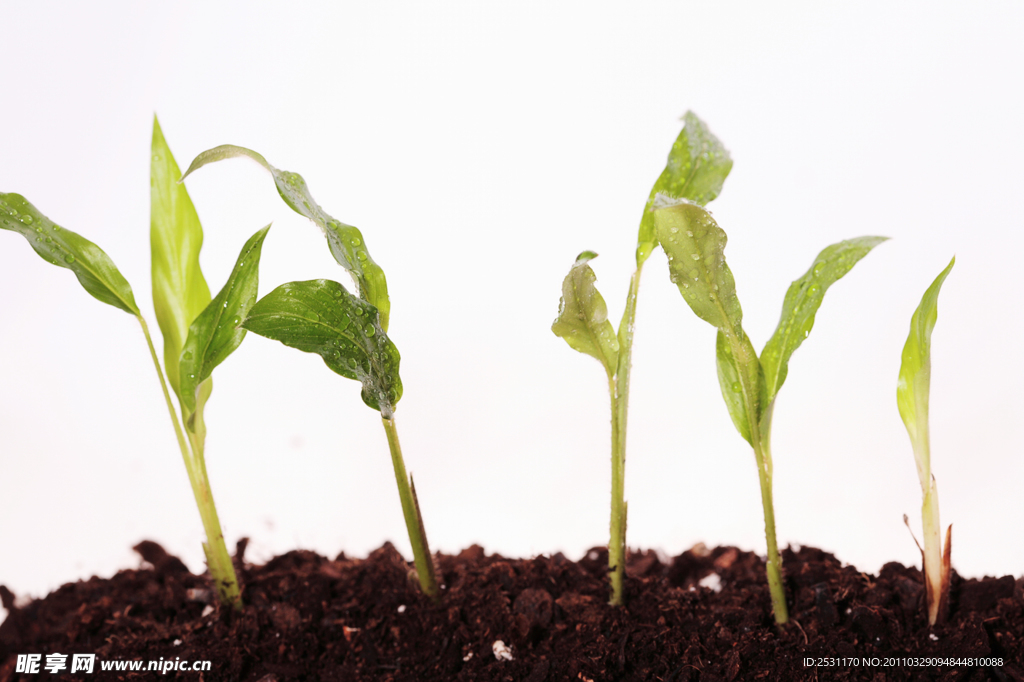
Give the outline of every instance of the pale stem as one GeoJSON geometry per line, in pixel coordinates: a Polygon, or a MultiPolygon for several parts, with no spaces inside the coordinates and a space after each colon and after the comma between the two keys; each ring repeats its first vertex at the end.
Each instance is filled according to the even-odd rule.
{"type": "Polygon", "coordinates": [[[414,491],[410,486],[410,480],[405,467],[394,419],[381,417],[387,436],[404,517],[414,556],[414,562],[421,588],[424,594],[435,601],[439,601],[439,590],[434,572],[433,563],[414,491]]]}
{"type": "Polygon", "coordinates": [[[207,476],[201,443],[190,437],[194,451],[189,449],[180,423],[146,322],[140,314],[138,319],[142,327],[161,386],[193,491],[208,541],[203,546],[211,576],[215,583],[221,602],[241,611],[242,605],[237,578],[222,533],[207,476]]]}
{"type": "Polygon", "coordinates": [[[941,533],[937,487],[933,476],[930,487],[924,498],[922,506],[922,514],[924,547],[923,554],[929,624],[934,626],[937,622],[942,594],[942,556],[941,533]]]}

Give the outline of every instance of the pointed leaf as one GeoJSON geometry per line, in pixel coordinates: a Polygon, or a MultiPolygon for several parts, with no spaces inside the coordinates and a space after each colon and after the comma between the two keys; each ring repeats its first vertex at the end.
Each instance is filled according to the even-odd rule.
{"type": "Polygon", "coordinates": [[[927,493],[931,480],[929,434],[930,349],[931,335],[937,319],[937,301],[941,286],[955,263],[955,256],[925,292],[918,307],[912,316],[908,338],[903,349],[897,389],[897,400],[899,411],[912,441],[917,468],[923,491],[927,493]]]}
{"type": "Polygon", "coordinates": [[[226,283],[217,295],[192,323],[180,357],[181,402],[188,413],[195,413],[200,385],[211,376],[213,369],[239,347],[243,340],[246,332],[240,325],[256,302],[257,298],[259,266],[262,246],[269,229],[269,225],[254,234],[245,244],[226,283]]]}
{"type": "Polygon", "coordinates": [[[742,310],[736,294],[734,278],[723,256],[728,237],[704,208],[689,202],[672,203],[669,199],[669,204],[663,207],[658,203],[653,213],[657,238],[668,256],[670,277],[677,285],[684,299],[697,316],[725,332],[742,338],[742,310]]]}
{"type": "Polygon", "coordinates": [[[596,276],[588,262],[598,255],[588,250],[579,255],[563,282],[558,316],[552,325],[553,334],[562,338],[574,349],[598,359],[604,366],[609,376],[615,375],[619,343],[612,325],[607,318],[607,309],[604,299],[595,287],[596,276]]]}
{"type": "Polygon", "coordinates": [[[375,308],[365,301],[348,293],[342,285],[333,281],[323,279],[282,285],[257,302],[243,323],[245,329],[303,351],[319,354],[332,371],[362,383],[362,399],[369,406],[380,411],[384,418],[391,419],[396,404],[402,395],[402,386],[399,374],[400,353],[384,332],[375,308]]]}
{"type": "Polygon", "coordinates": [[[641,265],[657,244],[653,219],[651,212],[655,198],[659,193],[675,199],[686,199],[703,206],[717,197],[733,165],[730,153],[691,110],[684,115],[684,126],[671,149],[666,166],[652,188],[642,218],[638,235],[637,264],[641,265]]]}
{"type": "Polygon", "coordinates": [[[98,300],[137,316],[140,314],[131,287],[105,252],[95,244],[74,232],[53,223],[21,195],[10,193],[0,193],[0,228],[20,233],[27,239],[35,252],[47,262],[72,271],[86,291],[98,300]]]}
{"type": "Polygon", "coordinates": [[[767,400],[772,401],[785,380],[788,372],[788,362],[793,353],[802,343],[813,327],[815,316],[829,287],[849,272],[857,262],[870,252],[873,248],[887,239],[886,237],[866,236],[840,242],[827,247],[819,253],[811,267],[803,276],[793,282],[786,293],[780,321],[773,335],[764,348],[760,357],[767,384],[767,400]]]}
{"type": "Polygon", "coordinates": [[[390,305],[387,290],[386,279],[382,269],[373,261],[364,243],[362,234],[356,227],[342,223],[326,213],[311,196],[305,181],[300,174],[280,170],[269,164],[263,156],[249,149],[232,145],[223,145],[201,153],[196,157],[181,180],[204,165],[221,160],[242,156],[253,159],[272,174],[279,194],[288,206],[320,227],[326,237],[332,254],[337,262],[350,273],[357,285],[360,297],[373,305],[379,311],[382,329],[386,331],[388,327],[390,305]]]}
{"type": "Polygon", "coordinates": [[[720,388],[732,421],[742,437],[752,446],[751,423],[760,419],[767,405],[764,376],[757,358],[756,352],[745,332],[736,343],[729,343],[725,333],[720,330],[716,338],[716,361],[720,388]],[[746,397],[748,388],[753,399],[754,416],[748,414],[748,404],[746,397]]]}
{"type": "Polygon", "coordinates": [[[178,184],[180,170],[167,144],[158,121],[154,115],[151,154],[151,224],[150,230],[153,297],[155,313],[164,341],[164,365],[172,388],[181,400],[179,358],[191,324],[211,300],[211,294],[200,268],[199,255],[203,241],[202,227],[193,204],[184,185],[178,184]]]}

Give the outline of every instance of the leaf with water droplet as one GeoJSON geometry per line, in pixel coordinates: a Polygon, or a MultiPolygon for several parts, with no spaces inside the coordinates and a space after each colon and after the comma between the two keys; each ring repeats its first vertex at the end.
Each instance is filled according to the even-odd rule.
{"type": "Polygon", "coordinates": [[[53,223],[21,195],[0,193],[0,200],[4,204],[0,209],[0,228],[19,233],[27,240],[35,252],[47,262],[72,271],[86,291],[98,300],[135,315],[140,315],[131,287],[105,252],[91,241],[68,229],[53,231],[53,223]],[[49,244],[38,239],[33,225],[52,230],[53,235],[49,244]],[[28,223],[18,220],[19,216],[32,218],[28,223]]]}
{"type": "Polygon", "coordinates": [[[640,223],[637,251],[637,264],[641,266],[658,242],[651,212],[656,196],[660,194],[676,199],[687,199],[703,206],[717,197],[733,165],[729,152],[692,111],[688,111],[684,117],[684,126],[671,149],[666,166],[652,188],[640,223]]]}
{"type": "Polygon", "coordinates": [[[679,287],[686,301],[697,316],[720,329],[741,336],[742,309],[736,296],[734,278],[724,258],[727,236],[705,209],[693,203],[684,202],[655,209],[653,213],[657,238],[668,256],[670,277],[679,287]]]}
{"type": "Polygon", "coordinates": [[[392,418],[395,405],[403,394],[399,372],[400,355],[380,324],[377,310],[368,302],[350,294],[337,282],[322,279],[302,282],[292,282],[277,288],[258,301],[241,325],[248,330],[302,351],[319,354],[330,369],[339,375],[362,382],[362,400],[388,420],[392,418]],[[372,334],[367,334],[366,325],[353,323],[353,318],[361,316],[372,321],[372,334]],[[340,354],[333,353],[340,348],[340,354]]]}
{"type": "Polygon", "coordinates": [[[599,359],[610,377],[615,374],[618,360],[619,342],[612,324],[608,321],[606,303],[595,286],[596,276],[588,262],[598,255],[590,250],[580,254],[563,281],[558,316],[552,325],[552,332],[566,341],[573,349],[599,359]]]}
{"type": "Polygon", "coordinates": [[[199,256],[203,241],[203,232],[197,213],[184,185],[177,183],[180,171],[156,117],[154,116],[151,147],[150,185],[151,193],[151,223],[150,227],[152,288],[155,313],[163,338],[163,358],[168,380],[173,390],[181,401],[179,358],[191,324],[211,300],[211,293],[199,265],[199,256]]]}
{"type": "Polygon", "coordinates": [[[752,398],[751,404],[756,412],[755,419],[759,420],[766,404],[764,375],[757,358],[756,351],[745,332],[731,343],[723,331],[719,329],[716,339],[716,364],[721,392],[734,425],[742,437],[751,445],[751,417],[748,412],[748,397],[752,398]]]}
{"type": "Polygon", "coordinates": [[[912,317],[908,337],[902,352],[897,389],[897,402],[900,415],[905,425],[913,445],[917,469],[923,492],[927,495],[931,485],[929,429],[930,363],[931,335],[937,320],[937,302],[941,287],[955,263],[955,256],[927,289],[912,317]]]}
{"type": "Polygon", "coordinates": [[[821,251],[808,271],[790,285],[784,300],[781,317],[775,332],[762,351],[760,360],[764,370],[768,393],[768,401],[772,401],[786,379],[790,357],[806,338],[813,327],[815,316],[829,287],[845,275],[877,245],[888,239],[884,237],[865,236],[833,244],[821,251]]]}
{"type": "Polygon", "coordinates": [[[255,161],[272,174],[278,192],[288,206],[320,227],[326,237],[331,252],[337,262],[350,273],[357,285],[360,297],[372,304],[379,313],[381,326],[386,331],[388,327],[390,306],[384,272],[372,259],[366,249],[362,234],[356,227],[342,223],[326,213],[312,197],[304,179],[299,174],[280,170],[269,164],[263,156],[249,149],[232,145],[223,145],[198,154],[182,178],[181,182],[196,170],[207,164],[226,159],[244,156],[255,161]]]}
{"type": "Polygon", "coordinates": [[[249,313],[257,299],[259,265],[263,243],[271,225],[269,225],[254,234],[243,246],[235,265],[224,286],[192,323],[180,357],[181,400],[183,409],[187,414],[195,413],[201,385],[211,376],[213,370],[241,345],[246,333],[245,329],[238,327],[239,321],[249,313]]]}

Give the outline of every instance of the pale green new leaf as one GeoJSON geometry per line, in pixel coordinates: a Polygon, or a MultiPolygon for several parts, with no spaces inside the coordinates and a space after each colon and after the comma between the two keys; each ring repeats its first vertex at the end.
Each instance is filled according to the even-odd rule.
{"type": "Polygon", "coordinates": [[[241,325],[250,331],[306,352],[319,354],[330,369],[342,376],[362,382],[362,400],[388,419],[392,418],[394,407],[402,395],[402,385],[399,375],[400,353],[384,332],[375,307],[363,300],[350,294],[337,282],[323,279],[282,285],[258,301],[241,325]]]}
{"type": "Polygon", "coordinates": [[[686,199],[703,206],[717,197],[733,165],[730,153],[691,110],[684,115],[684,126],[669,153],[667,164],[651,190],[640,224],[637,251],[637,264],[641,266],[657,244],[653,219],[651,212],[657,194],[663,194],[674,199],[686,199]]]}
{"type": "Polygon", "coordinates": [[[721,391],[732,421],[742,437],[753,446],[750,423],[760,421],[767,404],[764,376],[755,350],[746,333],[741,330],[742,337],[734,338],[731,344],[725,333],[719,329],[716,340],[716,364],[721,391]],[[753,417],[748,413],[747,390],[753,399],[752,409],[757,413],[753,417]]]}
{"type": "Polygon", "coordinates": [[[200,384],[210,377],[214,368],[225,360],[243,341],[246,331],[239,326],[257,300],[259,265],[262,246],[269,229],[269,225],[254,234],[245,244],[225,285],[190,326],[189,334],[181,352],[180,363],[181,404],[189,414],[195,412],[200,384]]]}
{"type": "Polygon", "coordinates": [[[955,263],[955,256],[925,292],[911,319],[909,335],[903,350],[897,388],[897,405],[913,445],[919,478],[924,494],[928,493],[931,483],[929,431],[930,355],[931,335],[937,319],[937,301],[941,286],[955,263]]]}
{"type": "Polygon", "coordinates": [[[300,174],[280,170],[269,164],[263,156],[249,149],[232,145],[223,145],[198,154],[182,178],[182,181],[200,167],[221,160],[242,156],[253,159],[271,173],[278,191],[287,205],[319,226],[327,238],[330,250],[336,261],[351,274],[358,287],[359,295],[378,309],[382,328],[386,331],[388,327],[390,306],[385,275],[381,269],[370,256],[361,233],[356,227],[340,222],[326,213],[311,196],[305,181],[300,174]]]}
{"type": "Polygon", "coordinates": [[[105,252],[95,244],[76,233],[56,225],[22,196],[14,193],[0,193],[0,228],[17,232],[26,238],[35,252],[49,263],[71,270],[88,293],[99,300],[136,316],[140,315],[131,287],[105,252]]]}
{"type": "Polygon", "coordinates": [[[606,303],[595,286],[596,276],[588,262],[598,255],[587,250],[579,255],[563,282],[558,316],[552,325],[552,332],[565,340],[573,349],[599,359],[610,377],[615,374],[619,344],[612,324],[608,321],[606,303]]]}
{"type": "Polygon", "coordinates": [[[151,151],[151,225],[150,229],[153,299],[156,318],[164,340],[164,364],[171,387],[181,400],[179,358],[191,324],[211,300],[210,290],[200,268],[199,256],[203,241],[203,232],[197,213],[185,187],[177,182],[180,171],[165,139],[158,121],[154,115],[151,151]]]}
{"type": "Polygon", "coordinates": [[[821,251],[807,272],[791,284],[785,296],[780,320],[774,334],[765,346],[760,357],[767,386],[767,400],[772,401],[786,379],[789,359],[812,330],[816,314],[829,287],[849,272],[857,262],[869,253],[873,248],[887,239],[886,237],[865,236],[833,244],[821,251]]]}
{"type": "Polygon", "coordinates": [[[670,277],[677,285],[684,299],[698,317],[729,334],[742,338],[742,310],[736,293],[734,278],[723,256],[728,237],[705,209],[695,204],[686,201],[655,208],[653,213],[657,239],[668,256],[670,277]]]}

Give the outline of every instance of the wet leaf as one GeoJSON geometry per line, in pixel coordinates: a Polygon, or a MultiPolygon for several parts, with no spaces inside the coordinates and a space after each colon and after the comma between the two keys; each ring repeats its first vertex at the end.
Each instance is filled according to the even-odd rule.
{"type": "Polygon", "coordinates": [[[716,338],[716,363],[721,391],[731,418],[740,435],[752,446],[751,425],[752,421],[760,421],[767,406],[764,376],[754,348],[745,332],[731,344],[725,333],[720,330],[716,338]],[[747,398],[748,392],[752,400],[753,415],[749,415],[747,398]]]}
{"type": "Polygon", "coordinates": [[[211,300],[210,290],[200,268],[199,255],[203,242],[203,232],[197,213],[185,187],[177,182],[180,171],[164,137],[158,121],[154,116],[151,150],[151,224],[150,228],[153,298],[156,318],[164,340],[164,364],[171,387],[181,400],[179,360],[191,324],[211,300]]]}
{"type": "Polygon", "coordinates": [[[788,372],[788,362],[791,356],[809,334],[813,326],[816,314],[829,287],[849,272],[857,262],[869,253],[873,248],[887,239],[886,237],[867,236],[840,242],[827,247],[819,253],[809,270],[801,277],[793,282],[786,293],[780,321],[773,335],[764,348],[760,357],[766,380],[768,402],[772,401],[785,380],[788,372]]]}
{"type": "Polygon", "coordinates": [[[53,223],[21,195],[10,193],[0,193],[0,228],[17,232],[26,238],[35,252],[49,263],[71,270],[88,293],[99,300],[136,316],[140,315],[131,287],[105,252],[95,244],[74,232],[53,223]]]}
{"type": "Polygon", "coordinates": [[[180,357],[181,405],[190,413],[195,413],[200,385],[211,376],[213,369],[227,358],[243,341],[246,331],[240,326],[257,300],[259,265],[262,246],[269,229],[269,225],[254,234],[245,244],[226,283],[217,295],[192,323],[180,357]]]}
{"type": "Polygon", "coordinates": [[[380,411],[385,419],[392,418],[395,406],[403,393],[399,372],[400,355],[380,324],[376,309],[364,300],[350,294],[337,282],[323,279],[282,285],[258,301],[243,322],[243,327],[255,333],[281,342],[288,346],[307,352],[319,354],[330,369],[344,377],[359,381],[362,385],[362,399],[369,406],[380,411]]]}
{"type": "Polygon", "coordinates": [[[184,175],[182,181],[196,170],[207,164],[230,158],[247,157],[257,162],[272,174],[279,194],[290,208],[317,224],[325,235],[331,252],[337,262],[350,273],[357,285],[360,297],[371,304],[379,311],[382,328],[386,331],[388,327],[390,306],[385,275],[382,270],[371,258],[361,233],[356,227],[340,222],[326,213],[312,197],[302,176],[296,173],[280,170],[269,164],[263,156],[249,149],[232,145],[223,145],[203,152],[196,157],[184,175]]]}
{"type": "Polygon", "coordinates": [[[686,199],[703,206],[717,197],[733,165],[730,153],[691,110],[684,115],[684,126],[671,149],[666,166],[651,190],[641,221],[638,238],[637,264],[642,265],[657,244],[652,211],[656,195],[661,194],[676,199],[686,199]]]}
{"type": "Polygon", "coordinates": [[[909,335],[903,350],[897,388],[897,405],[913,445],[919,480],[926,495],[929,490],[931,477],[929,431],[930,355],[931,335],[937,320],[937,302],[941,286],[955,263],[955,256],[925,292],[911,319],[909,335]]]}
{"type": "Polygon", "coordinates": [[[565,340],[573,349],[596,358],[602,363],[610,378],[616,371],[619,344],[614,328],[607,318],[607,308],[604,299],[595,287],[596,276],[588,262],[598,255],[593,252],[587,251],[580,254],[563,282],[558,316],[552,325],[552,332],[565,340]]]}

